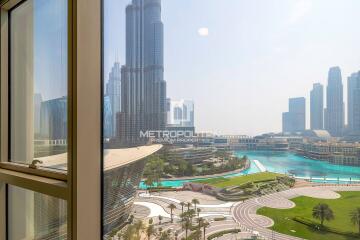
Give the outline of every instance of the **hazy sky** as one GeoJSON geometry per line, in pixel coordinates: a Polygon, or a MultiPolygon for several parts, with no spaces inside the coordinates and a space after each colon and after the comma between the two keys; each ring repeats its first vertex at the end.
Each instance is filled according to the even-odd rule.
{"type": "MultiPolygon", "coordinates": [[[[351,73],[360,70],[360,0],[162,0],[162,16],[165,30],[165,79],[167,83],[168,97],[175,99],[193,99],[195,103],[195,121],[197,130],[226,134],[246,134],[251,135],[272,131],[281,131],[281,113],[287,110],[288,98],[304,96],[307,100],[307,118],[309,127],[309,94],[313,83],[318,82],[326,85],[328,68],[332,66],[341,66],[345,91],[347,78],[351,73]]],[[[106,78],[115,58],[124,64],[125,36],[125,7],[131,0],[105,0],[105,70],[106,78]]]]}

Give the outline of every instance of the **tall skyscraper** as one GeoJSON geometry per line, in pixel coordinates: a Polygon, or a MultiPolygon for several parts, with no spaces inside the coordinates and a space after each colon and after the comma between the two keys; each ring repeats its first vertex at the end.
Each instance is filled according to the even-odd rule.
{"type": "Polygon", "coordinates": [[[121,71],[120,64],[119,62],[115,62],[109,75],[109,79],[106,88],[106,95],[110,99],[106,100],[109,101],[110,105],[111,111],[107,113],[111,114],[111,120],[107,126],[104,130],[108,133],[110,138],[116,136],[116,117],[121,111],[121,71]]]}
{"type": "Polygon", "coordinates": [[[333,136],[340,136],[343,134],[344,126],[344,111],[343,92],[343,88],[341,70],[339,67],[333,67],[329,69],[328,77],[328,81],[326,97],[325,123],[325,129],[333,136]]]}
{"type": "Polygon", "coordinates": [[[314,85],[313,83],[313,88],[310,93],[310,127],[312,130],[316,130],[323,129],[324,119],[324,106],[323,87],[324,86],[319,83],[315,83],[314,85]]]}
{"type": "Polygon", "coordinates": [[[360,71],[356,73],[354,73],[349,77],[348,78],[348,129],[350,134],[359,134],[360,132],[360,71]]]}
{"type": "Polygon", "coordinates": [[[121,107],[121,114],[117,114],[117,135],[122,143],[129,145],[134,145],[143,144],[148,139],[140,139],[140,131],[153,130],[161,130],[165,129],[166,123],[166,84],[163,77],[164,73],[163,58],[164,54],[163,47],[163,24],[161,20],[161,0],[133,0],[131,4],[126,7],[126,63],[121,69],[122,84],[121,107]]]}
{"type": "Polygon", "coordinates": [[[289,111],[283,113],[282,118],[283,132],[297,132],[304,131],[306,127],[306,108],[305,103],[306,101],[304,97],[301,97],[297,98],[290,98],[289,101],[289,111]]]}
{"type": "Polygon", "coordinates": [[[348,79],[347,85],[348,89],[348,113],[347,111],[348,117],[348,130],[351,132],[353,130],[354,126],[354,92],[357,87],[356,88],[357,83],[358,73],[354,73],[349,76],[348,79]]]}

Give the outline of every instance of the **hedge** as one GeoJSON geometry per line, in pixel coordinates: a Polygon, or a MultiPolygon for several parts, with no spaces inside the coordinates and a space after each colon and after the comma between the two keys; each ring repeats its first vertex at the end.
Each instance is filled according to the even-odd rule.
{"type": "Polygon", "coordinates": [[[311,227],[316,230],[326,231],[328,232],[346,236],[351,237],[359,237],[359,234],[353,233],[355,232],[344,231],[336,228],[324,226],[320,228],[320,224],[317,223],[307,218],[301,217],[294,217],[293,220],[300,223],[305,225],[311,227]]]}
{"type": "Polygon", "coordinates": [[[226,230],[218,232],[212,234],[207,237],[207,240],[211,240],[215,238],[223,236],[223,235],[233,233],[238,233],[242,231],[238,229],[228,229],[230,230],[226,230]]]}

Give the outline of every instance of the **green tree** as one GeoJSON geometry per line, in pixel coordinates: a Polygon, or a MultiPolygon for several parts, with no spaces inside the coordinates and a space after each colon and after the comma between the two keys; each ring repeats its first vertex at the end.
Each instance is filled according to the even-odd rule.
{"type": "Polygon", "coordinates": [[[163,159],[161,159],[159,154],[154,154],[147,158],[147,163],[145,167],[144,176],[147,176],[145,177],[150,178],[149,183],[151,187],[155,182],[156,186],[161,186],[161,178],[164,172],[164,166],[165,164],[163,159]]]}
{"type": "Polygon", "coordinates": [[[148,190],[150,188],[153,187],[154,183],[155,183],[153,175],[149,175],[144,182],[144,183],[147,187],[148,190]]]}
{"type": "Polygon", "coordinates": [[[197,204],[199,204],[200,203],[198,199],[194,198],[194,200],[193,198],[191,202],[194,206],[196,212],[197,209],[197,204]]]}
{"type": "Polygon", "coordinates": [[[184,213],[184,206],[187,204],[184,202],[180,202],[182,214],[184,213]]]}
{"type": "Polygon", "coordinates": [[[208,228],[210,224],[206,221],[204,221],[202,222],[203,234],[203,239],[205,240],[206,230],[207,226],[208,228]]]}
{"type": "Polygon", "coordinates": [[[173,210],[177,208],[176,207],[175,204],[172,203],[168,205],[168,207],[170,210],[171,219],[171,223],[173,223],[173,210]]]}
{"type": "Polygon", "coordinates": [[[358,226],[359,234],[360,236],[360,207],[357,208],[350,213],[350,221],[356,226],[358,226]]]}
{"type": "Polygon", "coordinates": [[[130,214],[132,215],[130,215],[128,220],[129,224],[132,224],[134,220],[134,215],[130,214]]]}
{"type": "Polygon", "coordinates": [[[320,220],[321,226],[323,226],[324,221],[330,221],[334,219],[334,215],[332,210],[328,205],[323,203],[320,203],[314,207],[312,211],[312,214],[313,218],[320,220]]]}
{"type": "Polygon", "coordinates": [[[163,232],[160,234],[159,240],[170,240],[170,233],[167,231],[163,232]]]}
{"type": "Polygon", "coordinates": [[[128,225],[128,226],[124,232],[121,236],[123,240],[140,240],[140,236],[137,233],[136,229],[134,225],[128,225]]]}
{"type": "Polygon", "coordinates": [[[159,224],[160,226],[163,218],[160,214],[158,217],[159,221],[159,224]]]}
{"type": "Polygon", "coordinates": [[[183,160],[180,160],[178,164],[179,171],[181,174],[181,176],[185,176],[185,175],[187,168],[187,161],[183,160]]]}
{"type": "Polygon", "coordinates": [[[192,235],[193,239],[198,240],[200,240],[201,236],[201,230],[197,229],[192,235]]]}
{"type": "Polygon", "coordinates": [[[187,205],[187,210],[189,211],[191,206],[193,205],[189,202],[185,205],[187,205]]]}
{"type": "Polygon", "coordinates": [[[141,232],[145,229],[145,225],[144,225],[143,221],[139,220],[134,224],[134,226],[136,233],[137,237],[141,238],[139,237],[141,237],[141,232]]]}
{"type": "Polygon", "coordinates": [[[194,209],[189,209],[191,210],[187,211],[187,215],[190,221],[191,223],[194,217],[195,217],[196,213],[194,209]]]}
{"type": "Polygon", "coordinates": [[[148,240],[150,240],[151,236],[155,234],[155,229],[153,225],[152,224],[147,227],[146,232],[148,240]]]}
{"type": "Polygon", "coordinates": [[[185,239],[189,238],[188,237],[188,232],[191,227],[191,223],[189,219],[186,219],[184,225],[185,230],[185,234],[186,238],[185,239]]]}

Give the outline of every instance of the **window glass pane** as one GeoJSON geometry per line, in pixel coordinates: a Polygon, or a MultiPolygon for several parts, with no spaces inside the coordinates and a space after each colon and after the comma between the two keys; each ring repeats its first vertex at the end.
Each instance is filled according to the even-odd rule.
{"type": "Polygon", "coordinates": [[[42,160],[43,166],[66,169],[67,149],[67,0],[27,0],[10,12],[10,109],[11,113],[10,118],[11,133],[10,138],[11,143],[10,160],[15,162],[30,163],[35,159],[42,160]]]}
{"type": "Polygon", "coordinates": [[[9,240],[57,240],[67,239],[67,207],[66,201],[46,195],[10,185],[8,187],[8,232],[9,240]]]}
{"type": "Polygon", "coordinates": [[[147,134],[148,130],[165,130],[166,120],[166,83],[164,79],[163,52],[163,25],[161,17],[161,2],[157,0],[153,1],[104,0],[104,77],[104,103],[103,107],[104,113],[104,165],[104,224],[103,228],[105,236],[114,235],[127,224],[129,218],[138,187],[140,183],[146,162],[146,157],[160,149],[160,145],[150,144],[150,138],[147,134]]]}

